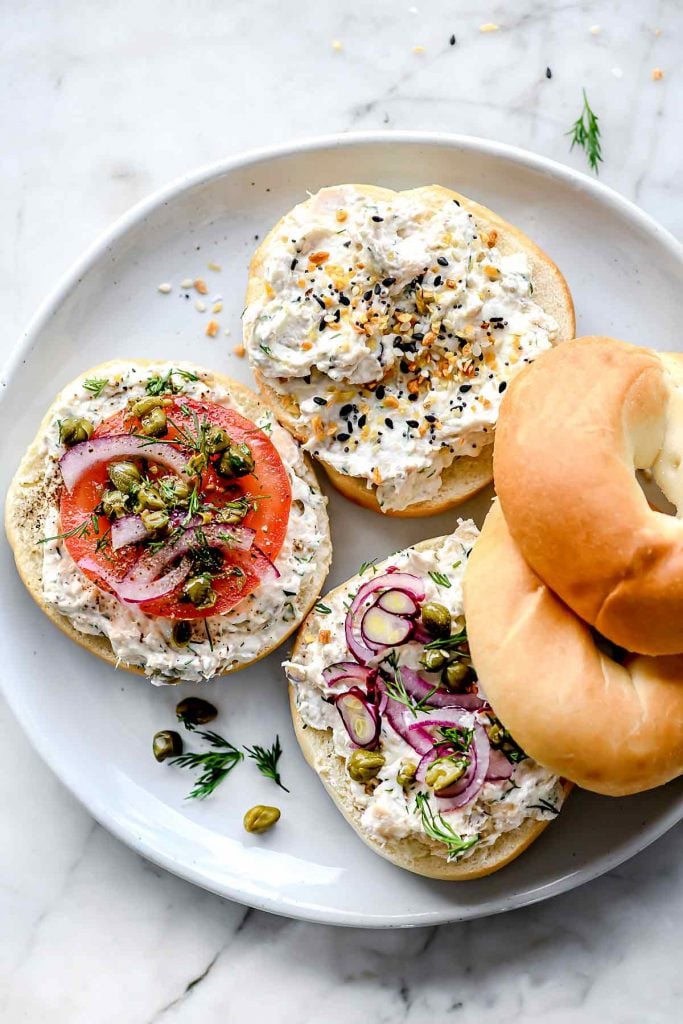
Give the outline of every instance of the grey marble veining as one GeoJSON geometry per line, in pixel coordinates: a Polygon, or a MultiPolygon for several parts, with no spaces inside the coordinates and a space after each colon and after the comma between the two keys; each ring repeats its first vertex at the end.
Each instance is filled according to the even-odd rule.
{"type": "MultiPolygon", "coordinates": [[[[583,169],[585,156],[569,149],[565,133],[580,110],[582,85],[601,119],[605,160],[600,176],[680,235],[683,228],[680,59],[683,13],[677,0],[481,3],[314,2],[126,0],[113,4],[27,0],[2,7],[2,161],[0,279],[3,312],[2,353],[7,353],[43,295],[98,232],[133,203],[184,170],[247,148],[317,133],[386,127],[454,131],[511,142],[583,169]],[[480,33],[485,22],[498,23],[498,33],[480,33]],[[653,82],[654,67],[666,74],[653,82]]],[[[571,894],[508,915],[455,926],[397,932],[341,930],[286,921],[222,901],[147,864],[94,823],[36,756],[5,707],[0,705],[3,769],[0,780],[0,1020],[57,1024],[222,1023],[227,1020],[340,1024],[344,1021],[426,1021],[667,1022],[680,1019],[683,879],[680,827],[623,867],[571,894]]]]}

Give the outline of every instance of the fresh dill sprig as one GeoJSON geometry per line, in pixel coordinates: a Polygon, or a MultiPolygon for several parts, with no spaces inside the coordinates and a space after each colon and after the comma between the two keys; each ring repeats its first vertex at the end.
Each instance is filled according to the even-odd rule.
{"type": "Polygon", "coordinates": [[[326,615],[331,614],[332,609],[321,601],[319,601],[314,605],[314,610],[320,614],[326,615]]]}
{"type": "Polygon", "coordinates": [[[594,172],[598,175],[598,164],[603,160],[601,151],[600,130],[598,118],[591,108],[584,88],[582,92],[584,101],[582,110],[580,115],[566,134],[572,137],[570,152],[576,144],[585,151],[589,165],[594,172]]]}
{"type": "Polygon", "coordinates": [[[93,394],[95,398],[99,397],[104,389],[109,383],[108,379],[104,378],[91,378],[83,381],[82,385],[85,390],[93,394]]]}
{"type": "Polygon", "coordinates": [[[94,513],[71,530],[49,537],[41,538],[37,543],[42,544],[55,540],[68,539],[74,537],[81,539],[90,535],[92,529],[96,534],[99,529],[99,517],[94,513]]]}
{"type": "Polygon", "coordinates": [[[531,808],[538,809],[551,814],[556,815],[560,814],[560,809],[553,804],[541,798],[538,804],[528,805],[531,808]]]}
{"type": "Polygon", "coordinates": [[[438,684],[434,686],[424,697],[419,700],[414,699],[407,691],[400,669],[396,652],[392,651],[384,660],[389,664],[393,671],[393,678],[389,677],[388,672],[384,677],[384,684],[387,695],[392,699],[405,706],[416,719],[418,711],[431,711],[426,705],[428,700],[438,690],[438,684]]]}
{"type": "Polygon", "coordinates": [[[474,732],[473,728],[442,726],[440,731],[445,741],[454,746],[457,751],[466,753],[472,745],[473,736],[474,732]]]}
{"type": "Polygon", "coordinates": [[[429,571],[429,575],[432,580],[438,585],[445,588],[451,588],[451,582],[449,578],[446,574],[441,573],[437,571],[429,571]]]}
{"type": "Polygon", "coordinates": [[[272,356],[272,350],[266,345],[260,342],[259,347],[268,357],[272,356]]]}
{"type": "Polygon", "coordinates": [[[278,764],[282,751],[278,734],[271,748],[266,748],[256,745],[244,748],[250,758],[254,760],[261,774],[271,779],[281,788],[288,793],[289,791],[283,784],[278,769],[278,764]]]}
{"type": "Polygon", "coordinates": [[[373,569],[373,575],[377,572],[376,561],[378,560],[375,559],[362,562],[359,571],[359,575],[364,575],[367,570],[371,568],[373,569]]]}
{"type": "Polygon", "coordinates": [[[195,382],[199,380],[198,376],[188,371],[176,368],[172,368],[166,375],[162,376],[158,375],[153,376],[146,382],[145,389],[148,395],[157,396],[164,394],[177,394],[183,391],[183,385],[173,381],[173,375],[177,375],[184,380],[195,382]]]}
{"type": "Polygon", "coordinates": [[[446,650],[457,648],[467,641],[467,633],[465,628],[460,632],[449,637],[436,639],[430,642],[425,645],[425,650],[437,650],[441,649],[446,650]]]}
{"type": "Polygon", "coordinates": [[[456,833],[442,815],[434,812],[430,805],[428,796],[424,793],[416,793],[416,809],[421,815],[423,829],[429,837],[445,845],[447,849],[447,861],[450,862],[456,859],[479,841],[479,835],[472,836],[464,839],[456,833]]]}
{"type": "Polygon", "coordinates": [[[195,734],[206,740],[216,750],[200,753],[191,752],[172,759],[169,763],[178,766],[201,770],[193,788],[186,799],[203,799],[210,795],[244,757],[242,752],[218,734],[212,731],[200,731],[195,734]]]}

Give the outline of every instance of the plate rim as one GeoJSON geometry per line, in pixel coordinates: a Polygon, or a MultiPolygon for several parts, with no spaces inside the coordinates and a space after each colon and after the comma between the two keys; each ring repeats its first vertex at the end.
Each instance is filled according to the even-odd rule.
{"type": "MultiPolygon", "coordinates": [[[[95,237],[50,290],[11,349],[0,370],[0,404],[11,387],[12,377],[49,321],[89,269],[111,245],[152,212],[187,191],[237,169],[268,162],[281,157],[310,154],[320,150],[389,143],[433,146],[480,154],[506,160],[524,168],[537,171],[587,193],[652,236],[683,265],[683,246],[671,233],[637,205],[602,182],[578,170],[522,148],[488,139],[454,133],[380,130],[309,136],[272,145],[253,148],[200,166],[176,177],[132,206],[95,237]]],[[[683,802],[664,813],[646,836],[637,831],[631,841],[556,880],[524,894],[477,905],[411,913],[410,918],[381,915],[375,918],[359,912],[320,906],[310,901],[296,904],[287,898],[246,894],[234,885],[221,886],[200,874],[191,864],[178,864],[172,856],[151,846],[98,800],[81,789],[77,774],[56,767],[57,758],[45,743],[31,733],[28,713],[14,705],[0,676],[0,686],[8,706],[26,734],[30,744],[67,789],[99,824],[130,848],[161,868],[210,892],[243,905],[290,918],[331,925],[372,928],[419,927],[479,918],[538,903],[598,878],[644,850],[683,819],[683,802]]]]}

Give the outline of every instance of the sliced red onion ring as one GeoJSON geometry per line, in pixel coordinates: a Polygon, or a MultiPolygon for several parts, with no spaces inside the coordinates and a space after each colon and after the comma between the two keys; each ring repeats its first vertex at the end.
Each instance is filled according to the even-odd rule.
{"type": "Polygon", "coordinates": [[[95,466],[121,457],[136,457],[152,461],[172,470],[184,479],[189,479],[186,472],[187,456],[173,445],[159,442],[148,443],[130,434],[123,434],[94,438],[80,443],[69,449],[60,459],[60,468],[66,488],[70,493],[83,475],[95,466]]]}
{"type": "Polygon", "coordinates": [[[400,646],[409,640],[413,632],[413,624],[410,619],[386,611],[377,605],[372,605],[363,615],[360,625],[361,638],[367,647],[378,652],[382,651],[388,647],[400,646]]]}
{"type": "Polygon", "coordinates": [[[490,752],[489,766],[485,781],[493,781],[504,780],[510,778],[514,770],[514,766],[507,758],[501,750],[491,747],[490,752]]]}
{"type": "Polygon", "coordinates": [[[381,594],[377,601],[377,606],[394,615],[413,617],[417,615],[418,611],[418,606],[408,593],[402,590],[393,588],[381,594]]]}
{"type": "Polygon", "coordinates": [[[433,687],[416,672],[402,665],[400,669],[402,679],[407,692],[418,702],[424,702],[425,706],[444,708],[459,708],[471,711],[480,709],[485,706],[485,701],[475,694],[463,694],[453,693],[441,687],[432,693],[433,687]]]}
{"type": "Polygon", "coordinates": [[[435,743],[444,742],[442,737],[438,734],[440,729],[444,727],[453,728],[468,728],[469,715],[463,709],[451,708],[440,711],[438,719],[427,715],[409,725],[407,732],[408,736],[407,741],[421,754],[425,754],[435,743]]]}
{"type": "Polygon", "coordinates": [[[153,582],[135,583],[126,578],[119,580],[111,573],[104,569],[93,559],[86,557],[79,562],[80,568],[94,572],[108,584],[119,599],[127,603],[137,603],[166,596],[179,586],[187,577],[190,573],[192,564],[190,558],[184,558],[179,565],[153,582]]]}
{"type": "Polygon", "coordinates": [[[367,749],[374,749],[378,743],[381,721],[379,713],[368,701],[365,695],[358,687],[353,687],[336,698],[335,704],[351,741],[357,746],[367,749]]]}
{"type": "Polygon", "coordinates": [[[411,574],[394,571],[390,571],[369,581],[361,586],[352,603],[345,621],[345,630],[347,645],[352,654],[361,665],[369,665],[377,656],[378,652],[372,649],[363,638],[361,632],[361,621],[366,610],[366,604],[372,596],[386,590],[405,590],[417,605],[424,600],[425,592],[424,585],[420,578],[411,574]]]}
{"type": "Polygon", "coordinates": [[[367,684],[368,679],[373,673],[372,669],[357,664],[351,661],[343,661],[332,664],[323,669],[322,675],[328,685],[333,685],[342,678],[352,678],[367,684]]]}
{"type": "Polygon", "coordinates": [[[474,767],[466,786],[456,795],[449,797],[444,795],[437,797],[439,808],[443,813],[458,809],[469,803],[476,797],[486,778],[489,766],[490,752],[490,745],[484,728],[477,724],[474,729],[473,742],[470,751],[474,767]]]}
{"type": "Polygon", "coordinates": [[[145,539],[148,535],[148,531],[139,515],[128,515],[118,519],[114,520],[111,525],[111,543],[112,549],[116,551],[130,544],[136,543],[145,539]]]}
{"type": "Polygon", "coordinates": [[[389,699],[384,686],[378,674],[374,673],[369,676],[367,683],[367,696],[369,701],[377,710],[380,715],[384,714],[389,699]]]}

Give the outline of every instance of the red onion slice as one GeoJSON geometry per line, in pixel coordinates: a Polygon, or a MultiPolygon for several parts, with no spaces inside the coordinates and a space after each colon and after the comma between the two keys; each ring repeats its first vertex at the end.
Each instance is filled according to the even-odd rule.
{"type": "Polygon", "coordinates": [[[113,550],[117,551],[130,544],[139,542],[147,538],[148,532],[140,516],[138,515],[128,515],[115,520],[111,524],[111,545],[113,550]]]}
{"type": "Polygon", "coordinates": [[[489,766],[485,781],[496,781],[508,779],[511,777],[514,770],[514,766],[507,758],[501,750],[491,747],[490,752],[489,766]]]}
{"type": "Polygon", "coordinates": [[[96,573],[112,590],[117,598],[126,603],[138,604],[144,601],[164,597],[175,589],[187,578],[191,570],[191,560],[185,557],[179,565],[153,582],[131,582],[126,578],[120,580],[101,566],[93,559],[86,557],[79,562],[80,568],[96,573]]]}
{"type": "Polygon", "coordinates": [[[329,686],[333,685],[342,678],[352,678],[358,680],[363,683],[367,683],[368,679],[373,673],[372,669],[357,664],[351,661],[343,661],[332,664],[323,669],[322,675],[326,682],[329,686]]]}
{"type": "Polygon", "coordinates": [[[415,617],[419,612],[418,606],[407,592],[393,588],[380,595],[377,601],[378,606],[391,614],[410,617],[415,617]]]}
{"type": "Polygon", "coordinates": [[[456,795],[451,797],[441,796],[437,797],[439,809],[443,812],[447,812],[458,809],[469,803],[476,797],[485,781],[489,767],[490,745],[485,731],[480,725],[476,725],[474,729],[473,741],[471,751],[475,768],[469,781],[465,788],[456,795]]]}
{"type": "Polygon", "coordinates": [[[211,524],[201,527],[187,529],[178,540],[159,549],[156,553],[143,555],[125,579],[132,582],[150,582],[158,577],[164,568],[176,559],[195,549],[205,540],[208,546],[220,547],[227,555],[233,551],[248,550],[253,544],[255,530],[245,527],[216,524],[211,524]]]}
{"type": "Polygon", "coordinates": [[[358,747],[366,749],[374,749],[378,743],[381,721],[379,713],[370,705],[362,691],[357,687],[353,687],[336,698],[335,704],[351,741],[358,747]]]}
{"type": "Polygon", "coordinates": [[[129,434],[93,438],[80,443],[71,448],[61,457],[59,465],[66,488],[70,493],[83,475],[95,466],[119,458],[127,457],[142,458],[162,465],[178,474],[182,478],[189,479],[186,470],[188,456],[171,444],[157,442],[147,443],[141,439],[129,434]]]}
{"type": "Polygon", "coordinates": [[[345,632],[348,649],[361,665],[369,665],[377,656],[378,652],[372,649],[363,638],[361,632],[361,621],[370,597],[381,592],[394,589],[406,591],[417,606],[424,600],[425,592],[424,585],[420,578],[412,574],[395,571],[390,571],[369,581],[361,586],[353,600],[345,621],[345,632]]]}
{"type": "Polygon", "coordinates": [[[459,708],[472,711],[480,709],[485,706],[485,702],[475,694],[464,694],[452,693],[444,688],[439,687],[433,692],[434,688],[415,671],[401,665],[400,670],[402,680],[409,695],[418,702],[424,702],[425,706],[444,708],[459,708]]]}
{"type": "Polygon", "coordinates": [[[372,605],[363,615],[360,625],[361,638],[367,647],[378,652],[382,651],[389,647],[400,646],[409,640],[413,632],[413,625],[410,620],[386,611],[377,605],[372,605]]]}

